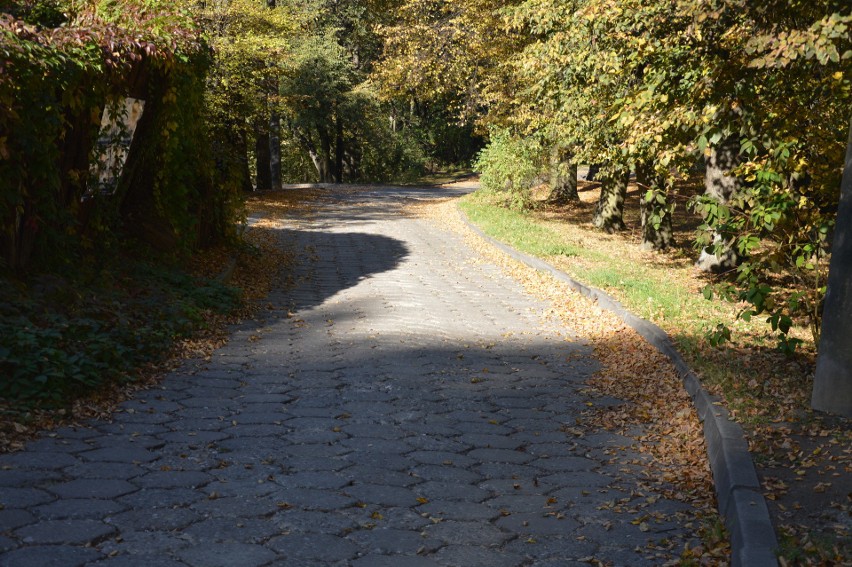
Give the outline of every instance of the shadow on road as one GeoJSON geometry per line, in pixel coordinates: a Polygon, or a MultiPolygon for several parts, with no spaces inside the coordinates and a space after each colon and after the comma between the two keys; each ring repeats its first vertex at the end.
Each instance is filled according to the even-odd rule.
{"type": "Polygon", "coordinates": [[[409,254],[409,249],[402,241],[385,236],[360,232],[305,231],[280,228],[277,232],[280,239],[293,249],[297,257],[297,263],[288,271],[289,290],[284,290],[291,310],[298,310],[314,307],[339,292],[356,285],[363,280],[377,274],[395,269],[409,254]],[[355,253],[360,250],[370,250],[371,254],[355,253]]]}

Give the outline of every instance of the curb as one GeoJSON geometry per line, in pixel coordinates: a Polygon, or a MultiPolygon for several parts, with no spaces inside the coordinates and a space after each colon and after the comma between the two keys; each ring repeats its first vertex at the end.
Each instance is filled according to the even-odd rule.
{"type": "Polygon", "coordinates": [[[744,433],[740,425],[731,420],[729,413],[718,397],[710,395],[701,385],[700,381],[677,350],[667,333],[656,325],[629,312],[617,301],[602,291],[582,284],[543,260],[530,256],[486,235],[459,210],[463,222],[479,236],[513,258],[537,270],[548,273],[577,292],[597,302],[599,306],[615,314],[673,362],[686,390],[690,396],[702,422],[707,451],[712,470],[719,511],[730,534],[732,551],[731,564],[735,567],[778,567],[775,551],[778,543],[744,433]]]}

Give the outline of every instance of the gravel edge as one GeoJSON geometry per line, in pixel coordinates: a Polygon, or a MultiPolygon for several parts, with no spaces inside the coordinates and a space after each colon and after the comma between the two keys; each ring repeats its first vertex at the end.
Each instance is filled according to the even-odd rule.
{"type": "Polygon", "coordinates": [[[702,421],[706,447],[712,470],[719,511],[730,534],[732,551],[731,564],[735,567],[778,567],[775,551],[779,548],[776,536],[742,427],[730,419],[729,413],[718,397],[710,395],[701,385],[700,381],[674,346],[670,337],[660,327],[629,312],[620,303],[604,292],[581,283],[544,261],[521,252],[487,235],[472,223],[462,211],[457,209],[465,225],[480,237],[517,260],[528,266],[551,275],[584,296],[597,302],[600,307],[612,312],[672,361],[702,421]]]}

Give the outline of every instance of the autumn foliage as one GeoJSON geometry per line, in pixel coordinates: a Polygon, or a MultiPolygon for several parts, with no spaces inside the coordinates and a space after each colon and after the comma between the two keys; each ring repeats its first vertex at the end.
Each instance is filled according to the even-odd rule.
{"type": "Polygon", "coordinates": [[[224,238],[232,223],[233,204],[227,190],[215,186],[212,156],[206,151],[203,106],[204,80],[210,53],[186,2],[71,2],[43,0],[8,4],[0,14],[0,157],[0,195],[3,203],[2,230],[2,261],[8,269],[20,270],[32,265],[71,262],[81,251],[118,238],[120,233],[133,234],[170,253],[224,238]],[[115,186],[104,191],[95,175],[98,137],[103,137],[102,117],[106,108],[118,117],[126,98],[145,100],[147,109],[128,150],[127,162],[115,186]]]}

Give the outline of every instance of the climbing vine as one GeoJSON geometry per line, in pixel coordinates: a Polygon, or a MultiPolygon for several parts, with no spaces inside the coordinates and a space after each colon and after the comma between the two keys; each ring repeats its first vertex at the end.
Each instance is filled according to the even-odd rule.
{"type": "Polygon", "coordinates": [[[236,204],[231,188],[218,184],[213,160],[208,148],[203,118],[205,79],[211,53],[193,14],[191,2],[148,0],[38,0],[26,2],[0,2],[0,201],[0,260],[7,269],[21,271],[35,264],[74,263],[82,250],[132,234],[172,254],[227,236],[236,204]],[[126,97],[145,101],[145,107],[115,190],[108,192],[99,187],[93,175],[105,107],[117,108],[126,97]]]}

